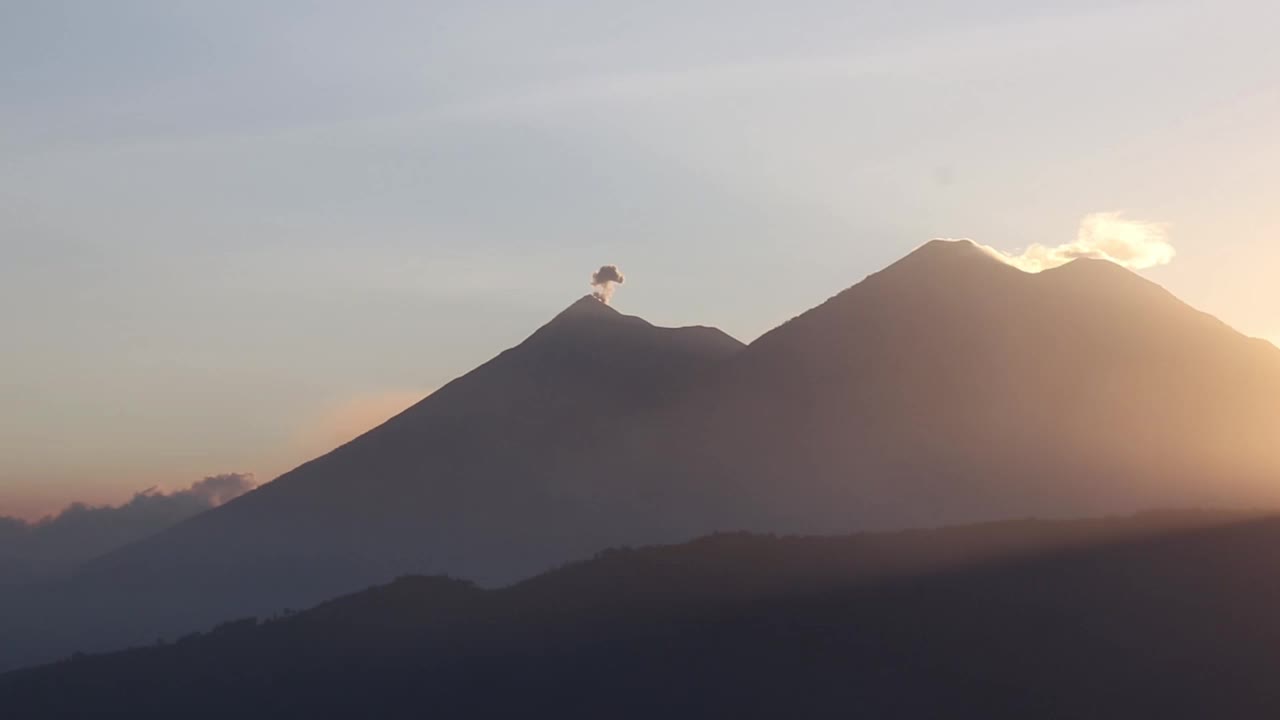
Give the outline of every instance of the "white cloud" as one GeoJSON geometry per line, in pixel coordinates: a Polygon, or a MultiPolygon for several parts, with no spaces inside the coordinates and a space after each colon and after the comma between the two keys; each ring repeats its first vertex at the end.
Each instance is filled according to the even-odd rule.
{"type": "Polygon", "coordinates": [[[1075,241],[1054,246],[1034,244],[1017,253],[1011,253],[988,247],[983,247],[1000,259],[1027,272],[1039,272],[1063,265],[1078,258],[1090,258],[1107,260],[1133,270],[1137,270],[1169,264],[1177,253],[1168,239],[1169,223],[1127,219],[1122,212],[1100,212],[1087,215],[1081,220],[1075,241]]]}

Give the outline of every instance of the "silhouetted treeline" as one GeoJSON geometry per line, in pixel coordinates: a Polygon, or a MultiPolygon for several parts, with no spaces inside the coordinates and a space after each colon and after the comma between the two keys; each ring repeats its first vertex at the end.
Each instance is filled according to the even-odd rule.
{"type": "Polygon", "coordinates": [[[1273,563],[1280,546],[1280,519],[1191,513],[1146,515],[1105,521],[1009,522],[959,528],[822,538],[720,534],[679,546],[613,550],[501,590],[482,590],[460,579],[411,577],[268,622],[245,618],[172,643],[0,676],[0,706],[22,718],[109,715],[132,717],[741,717],[1000,718],[1273,717],[1280,708],[1280,576],[1273,563]]]}

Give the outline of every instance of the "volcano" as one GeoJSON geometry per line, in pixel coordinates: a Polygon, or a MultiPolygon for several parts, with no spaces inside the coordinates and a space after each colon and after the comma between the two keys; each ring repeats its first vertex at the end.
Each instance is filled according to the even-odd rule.
{"type": "Polygon", "coordinates": [[[232,502],[90,563],[73,581],[14,600],[5,617],[49,619],[1,631],[12,645],[46,652],[107,647],[244,615],[302,606],[408,573],[450,574],[497,586],[612,546],[678,541],[723,529],[806,534],[940,525],[1014,517],[1059,517],[1124,513],[1155,507],[1275,507],[1280,499],[1280,349],[1237,332],[1183,303],[1156,284],[1110,262],[1083,259],[1037,274],[1022,272],[974,243],[934,241],[745,346],[713,327],[659,328],[589,297],[579,299],[520,344],[442,388],[383,425],[232,502]],[[65,641],[41,634],[58,627],[65,641]]]}

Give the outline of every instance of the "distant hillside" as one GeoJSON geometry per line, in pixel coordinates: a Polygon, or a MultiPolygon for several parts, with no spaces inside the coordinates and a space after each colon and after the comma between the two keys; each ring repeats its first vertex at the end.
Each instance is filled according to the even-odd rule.
{"type": "Polygon", "coordinates": [[[1239,515],[1163,513],[1096,521],[1017,521],[948,529],[823,538],[717,535],[679,546],[613,550],[502,590],[482,590],[461,580],[409,577],[272,622],[239,621],[159,647],[76,660],[0,676],[0,705],[26,719],[109,714],[133,717],[512,717],[654,717],[1135,718],[1272,717],[1280,708],[1274,677],[1280,666],[1280,580],[1269,561],[1280,548],[1280,520],[1239,515]]]}

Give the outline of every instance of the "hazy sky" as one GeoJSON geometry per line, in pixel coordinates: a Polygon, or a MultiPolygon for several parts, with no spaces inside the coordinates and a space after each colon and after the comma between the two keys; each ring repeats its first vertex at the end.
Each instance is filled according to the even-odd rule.
{"type": "Polygon", "coordinates": [[[220,472],[256,472],[260,482],[340,441],[517,341],[583,292],[594,267],[617,262],[629,276],[614,304],[661,324],[715,324],[745,341],[835,293],[934,236],[969,237],[1002,250],[1072,242],[1085,215],[1111,211],[1161,226],[1178,255],[1145,274],[1248,334],[1280,339],[1280,55],[1274,2],[787,1],[512,2],[5,1],[0,9],[0,515],[46,512],[74,499],[117,502],[154,483],[176,488],[220,472]]]}

